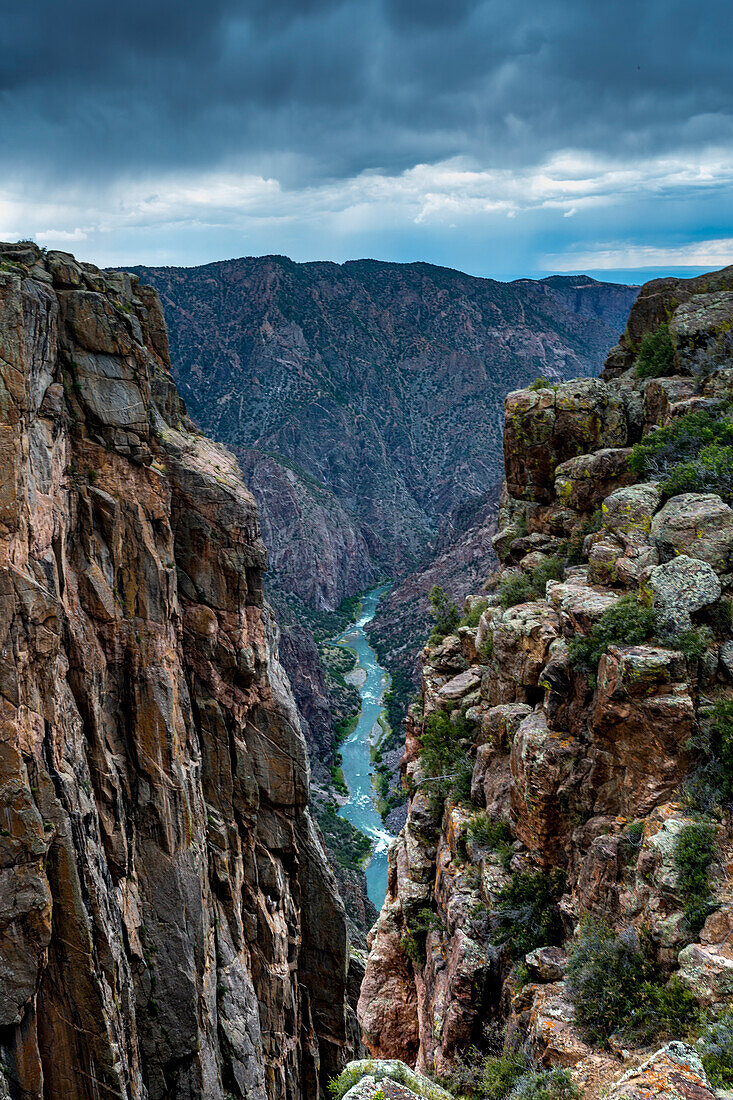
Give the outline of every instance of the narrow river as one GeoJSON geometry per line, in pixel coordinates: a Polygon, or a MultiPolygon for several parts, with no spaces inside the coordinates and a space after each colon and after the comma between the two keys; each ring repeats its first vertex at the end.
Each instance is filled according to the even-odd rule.
{"type": "Polygon", "coordinates": [[[387,849],[392,837],[385,829],[373,802],[372,773],[370,747],[378,741],[382,734],[378,719],[384,711],[383,702],[384,691],[389,687],[389,674],[380,666],[363,628],[374,616],[378,600],[389,586],[382,586],[367,593],[362,599],[358,620],[337,637],[336,642],[353,650],[357,655],[360,684],[354,679],[361,696],[361,711],[356,729],[341,746],[342,767],[350,798],[338,813],[350,821],[372,839],[373,853],[366,870],[368,896],[379,911],[386,895],[388,874],[387,849]]]}

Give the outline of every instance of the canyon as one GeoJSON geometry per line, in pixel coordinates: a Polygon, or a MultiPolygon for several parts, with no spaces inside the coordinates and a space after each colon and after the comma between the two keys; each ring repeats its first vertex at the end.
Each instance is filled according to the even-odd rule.
{"type": "Polygon", "coordinates": [[[399,1100],[513,1096],[517,1100],[712,1100],[733,1083],[733,338],[733,270],[615,290],[585,279],[497,285],[422,265],[293,265],[277,257],[185,272],[155,270],[156,290],[131,272],[105,271],[23,241],[0,245],[0,789],[0,1100],[118,1097],[122,1100],[399,1100]],[[335,605],[388,570],[403,574],[382,603],[383,641],[397,668],[424,639],[421,603],[430,585],[454,576],[462,613],[436,618],[420,657],[420,693],[407,710],[401,772],[407,816],[389,850],[387,895],[373,928],[359,867],[346,874],[325,842],[335,723],[347,719],[355,696],[331,643],[350,616],[335,605]],[[490,297],[517,325],[500,345],[506,370],[488,378],[477,300],[491,313],[490,297]],[[409,353],[445,387],[418,395],[414,437],[405,432],[398,379],[409,376],[409,353]],[[265,594],[266,532],[271,548],[282,631],[265,594]],[[474,350],[438,357],[454,321],[474,350]],[[189,416],[175,378],[204,427],[221,437],[247,424],[247,437],[213,442],[189,416]],[[257,311],[257,338],[240,344],[242,301],[257,311]],[[179,314],[172,360],[160,294],[179,314]],[[223,350],[216,365],[198,360],[217,331],[223,350]],[[311,519],[313,542],[286,554],[311,519]],[[623,329],[598,378],[593,363],[623,329]],[[429,331],[417,351],[410,324],[429,331]],[[541,310],[546,336],[529,338],[541,310]],[[238,458],[264,503],[245,486],[238,458]],[[344,398],[363,374],[358,401],[344,398]],[[293,511],[281,537],[277,515],[293,511]],[[230,396],[215,391],[230,372],[230,396]]]}

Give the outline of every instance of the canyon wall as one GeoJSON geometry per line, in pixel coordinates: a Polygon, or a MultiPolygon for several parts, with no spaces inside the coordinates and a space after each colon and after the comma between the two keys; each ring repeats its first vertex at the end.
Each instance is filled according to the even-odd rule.
{"type": "MultiPolygon", "coordinates": [[[[732,760],[725,747],[733,705],[733,509],[731,394],[733,390],[733,268],[696,279],[655,281],[641,289],[620,344],[611,351],[601,378],[539,385],[507,395],[504,430],[505,477],[494,549],[502,563],[467,600],[463,624],[427,645],[422,656],[422,701],[409,709],[403,773],[410,795],[408,821],[390,851],[389,891],[373,933],[358,1013],[368,1048],[374,1057],[401,1059],[432,1075],[446,1074],[471,1051],[496,1051],[485,1025],[497,1025],[508,1049],[521,1050],[537,1069],[565,1068],[587,1096],[598,1096],[628,1074],[613,1096],[713,1096],[701,1066],[667,1020],[668,1049],[623,1033],[595,1040],[580,1025],[567,963],[589,918],[606,926],[598,935],[617,950],[642,950],[664,994],[713,1017],[733,1005],[733,893],[732,760]],[[695,888],[685,876],[685,851],[700,873],[695,888]]],[[[650,986],[646,1024],[653,1016],[650,986]]]]}
{"type": "Polygon", "coordinates": [[[22,245],[0,245],[0,780],[3,826],[0,839],[0,1096],[33,1100],[50,1097],[150,1100],[297,1100],[324,1096],[326,1079],[359,1047],[346,1006],[348,950],[344,909],[308,811],[309,761],[291,690],[278,660],[278,632],[261,591],[265,556],[256,506],[231,455],[193,428],[171,378],[166,329],[157,294],[132,274],[101,272],[68,256],[22,245]]]}

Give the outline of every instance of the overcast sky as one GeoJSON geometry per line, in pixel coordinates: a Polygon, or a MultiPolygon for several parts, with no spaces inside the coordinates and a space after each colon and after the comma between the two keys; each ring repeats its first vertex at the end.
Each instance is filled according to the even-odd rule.
{"type": "Polygon", "coordinates": [[[242,255],[285,253],[296,259],[421,259],[500,279],[577,270],[638,282],[651,273],[707,269],[733,262],[733,77],[731,0],[397,0],[9,0],[0,0],[0,238],[28,237],[101,264],[193,264],[242,255]]]}

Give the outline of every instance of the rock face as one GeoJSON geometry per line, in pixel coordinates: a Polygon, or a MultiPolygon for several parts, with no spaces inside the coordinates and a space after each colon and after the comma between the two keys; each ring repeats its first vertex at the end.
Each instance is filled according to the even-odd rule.
{"type": "Polygon", "coordinates": [[[278,634],[262,595],[263,549],[256,506],[231,455],[193,429],[170,376],[166,330],[157,294],[128,273],[103,274],[63,253],[42,254],[32,245],[0,246],[0,777],[4,825],[0,837],[0,1075],[14,1097],[224,1100],[293,1100],[324,1095],[326,1080],[356,1048],[349,1046],[346,1005],[347,947],[344,911],[308,811],[309,759],[289,685],[277,658],[278,634]]]}
{"type": "MultiPolygon", "coordinates": [[[[368,1050],[376,1058],[401,1058],[424,1073],[443,1075],[475,1047],[488,1043],[483,1028],[493,1022],[539,1071],[563,1066],[589,1097],[714,1096],[696,1052],[680,1041],[686,1034],[658,1034],[654,1049],[622,1033],[600,1048],[576,1018],[570,963],[581,919],[604,920],[613,933],[646,936],[656,981],[690,992],[701,1011],[717,1014],[733,1005],[731,798],[704,784],[720,762],[712,743],[710,704],[732,702],[730,504],[714,492],[672,493],[663,470],[658,481],[636,474],[637,443],[700,407],[728,418],[732,360],[710,333],[726,334],[733,317],[733,269],[702,279],[643,287],[620,346],[612,351],[602,378],[509,393],[504,436],[506,476],[493,546],[503,566],[495,573],[488,555],[479,626],[464,625],[422,653],[422,700],[410,707],[402,768],[410,795],[408,822],[390,849],[389,893],[373,931],[358,1012],[368,1050]],[[635,348],[661,325],[669,325],[675,359],[670,378],[639,378],[635,348]],[[704,904],[696,918],[683,876],[682,839],[701,838],[710,846],[704,904]],[[550,890],[552,924],[527,915],[540,888],[550,890]],[[524,881],[531,896],[512,894],[524,881]]],[[[469,596],[464,610],[472,614],[479,596],[469,596]]]]}

